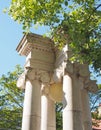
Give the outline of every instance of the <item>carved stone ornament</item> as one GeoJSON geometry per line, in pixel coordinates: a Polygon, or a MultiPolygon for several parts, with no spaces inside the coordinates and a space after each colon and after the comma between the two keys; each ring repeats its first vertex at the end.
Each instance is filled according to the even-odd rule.
{"type": "Polygon", "coordinates": [[[44,82],[49,82],[50,78],[48,73],[44,71],[38,69],[34,69],[30,67],[26,67],[26,75],[29,80],[38,80],[44,82]]]}
{"type": "Polygon", "coordinates": [[[68,74],[73,74],[73,64],[69,61],[67,61],[66,66],[66,72],[70,73],[68,74]]]}
{"type": "Polygon", "coordinates": [[[81,64],[79,67],[79,72],[80,76],[85,77],[90,77],[90,75],[89,68],[87,64],[81,64]]]}
{"type": "Polygon", "coordinates": [[[32,67],[26,67],[24,72],[22,73],[17,82],[17,86],[20,88],[25,88],[25,81],[28,80],[32,80],[30,81],[37,80],[38,80],[43,83],[47,83],[50,84],[51,76],[51,74],[45,71],[40,70],[31,68],[32,67]]]}
{"type": "Polygon", "coordinates": [[[20,76],[17,81],[17,87],[23,89],[25,89],[25,85],[26,77],[26,73],[24,71],[20,76]]]}
{"type": "Polygon", "coordinates": [[[44,83],[50,83],[51,78],[50,73],[49,73],[45,71],[41,71],[40,76],[40,80],[44,83]]]}
{"type": "Polygon", "coordinates": [[[35,70],[30,67],[26,67],[26,76],[29,80],[33,80],[37,77],[37,73],[36,75],[35,70]]]}

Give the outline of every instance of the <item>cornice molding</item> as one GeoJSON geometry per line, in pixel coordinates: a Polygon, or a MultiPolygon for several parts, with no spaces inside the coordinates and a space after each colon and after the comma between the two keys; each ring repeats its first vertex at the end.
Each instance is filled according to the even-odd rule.
{"type": "Polygon", "coordinates": [[[22,55],[27,56],[32,49],[36,49],[40,51],[52,52],[53,50],[53,41],[50,39],[46,37],[41,36],[41,35],[31,33],[27,33],[29,34],[24,35],[22,39],[18,45],[16,49],[19,54],[22,55]]]}

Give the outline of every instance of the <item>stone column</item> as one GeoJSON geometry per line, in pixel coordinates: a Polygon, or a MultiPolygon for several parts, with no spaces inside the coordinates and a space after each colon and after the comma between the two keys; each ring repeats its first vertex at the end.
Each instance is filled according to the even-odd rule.
{"type": "MultiPolygon", "coordinates": [[[[40,112],[41,98],[40,91],[41,87],[40,82],[43,83],[48,83],[50,82],[50,78],[47,77],[50,77],[46,75],[49,75],[45,72],[53,73],[55,61],[55,55],[53,47],[54,45],[52,40],[48,38],[43,38],[42,36],[35,34],[29,33],[26,35],[24,35],[22,39],[16,49],[20,55],[26,56],[26,62],[24,67],[27,68],[33,68],[35,72],[35,73],[33,72],[32,74],[28,74],[29,72],[25,75],[23,80],[21,80],[20,84],[18,84],[19,87],[27,89],[26,90],[25,95],[25,99],[23,117],[23,124],[22,129],[25,130],[40,130],[40,112]],[[26,82],[25,84],[24,81],[25,80],[26,82]],[[34,120],[35,118],[35,122],[34,120]]],[[[50,113],[47,112],[46,111],[46,115],[49,114],[48,117],[46,117],[45,118],[49,120],[50,123],[48,123],[49,130],[51,127],[51,124],[55,127],[50,120],[54,120],[54,104],[53,102],[47,99],[48,98],[44,96],[42,96],[42,100],[43,104],[48,104],[48,106],[44,109],[48,109],[49,107],[49,110],[50,113]],[[50,114],[51,112],[53,113],[51,114],[50,114]],[[52,106],[49,106],[50,105],[52,106]]],[[[42,118],[42,122],[43,122],[44,117],[43,116],[42,118]]],[[[45,129],[47,129],[46,125],[45,125],[45,129]]],[[[51,128],[53,129],[55,129],[56,128],[51,128]]],[[[44,106],[45,105],[41,106],[44,107],[44,106]]],[[[43,124],[47,123],[45,122],[43,124]]],[[[42,127],[43,129],[43,126],[42,127]]]]}
{"type": "Polygon", "coordinates": [[[90,74],[88,65],[83,64],[85,65],[80,65],[79,76],[79,81],[81,89],[81,95],[82,109],[82,118],[83,130],[92,130],[92,124],[91,113],[90,109],[89,94],[87,93],[91,92],[92,93],[96,93],[98,89],[97,84],[96,86],[96,81],[94,80],[90,80],[90,74]]]}
{"type": "Polygon", "coordinates": [[[92,130],[92,125],[91,112],[90,107],[89,96],[89,92],[94,93],[96,93],[98,89],[96,83],[96,81],[94,80],[90,80],[89,77],[90,77],[88,73],[87,75],[87,71],[84,76],[84,74],[83,72],[79,80],[81,88],[81,95],[82,109],[82,120],[83,130],[92,130]]]}
{"type": "Polygon", "coordinates": [[[78,77],[74,74],[72,77],[67,74],[68,75],[64,75],[63,80],[63,130],[83,130],[82,125],[81,107],[81,105],[80,98],[81,100],[80,93],[80,88],[78,80],[78,77]]]}
{"type": "Polygon", "coordinates": [[[22,126],[22,130],[40,130],[40,121],[41,117],[39,116],[41,116],[40,111],[41,105],[40,107],[41,102],[41,98],[40,87],[40,81],[39,83],[38,79],[35,79],[34,74],[32,71],[33,75],[33,78],[32,75],[29,73],[27,73],[27,77],[26,81],[25,90],[24,107],[23,114],[22,126]]]}
{"type": "Polygon", "coordinates": [[[42,95],[41,100],[41,130],[56,130],[56,121],[55,110],[55,106],[54,101],[53,101],[48,97],[46,95],[42,95]]]}
{"type": "Polygon", "coordinates": [[[92,130],[92,125],[91,114],[90,109],[89,98],[88,91],[86,89],[82,89],[81,92],[82,106],[83,116],[82,114],[83,118],[83,130],[92,130]]]}
{"type": "Polygon", "coordinates": [[[51,100],[49,96],[50,90],[50,84],[49,86],[50,80],[50,74],[46,72],[43,71],[41,74],[41,79],[42,83],[41,88],[42,93],[41,100],[41,130],[56,130],[56,126],[55,123],[56,125],[55,112],[55,106],[54,101],[51,100]]]}
{"type": "Polygon", "coordinates": [[[41,100],[41,130],[56,130],[56,121],[55,110],[55,106],[54,101],[53,101],[48,97],[44,95],[42,95],[41,100]]]}
{"type": "Polygon", "coordinates": [[[48,102],[48,129],[46,130],[56,130],[56,120],[55,107],[54,101],[52,101],[49,97],[48,102]]]}
{"type": "Polygon", "coordinates": [[[48,120],[47,122],[48,118],[48,99],[46,95],[42,95],[41,98],[41,130],[48,130],[48,120]]]}

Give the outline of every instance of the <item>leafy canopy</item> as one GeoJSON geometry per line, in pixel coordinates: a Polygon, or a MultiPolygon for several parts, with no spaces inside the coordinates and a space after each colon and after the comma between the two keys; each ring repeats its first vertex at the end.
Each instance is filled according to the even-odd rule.
{"type": "Polygon", "coordinates": [[[53,39],[57,46],[62,47],[63,47],[64,44],[68,43],[72,50],[73,54],[70,58],[71,61],[83,63],[92,64],[94,68],[96,71],[100,71],[101,69],[101,18],[101,10],[100,12],[101,3],[100,5],[101,0],[12,0],[10,6],[8,10],[8,14],[16,21],[17,21],[23,25],[23,28],[26,32],[31,27],[36,24],[48,26],[50,27],[52,39],[53,39]]]}
{"type": "Polygon", "coordinates": [[[6,75],[2,75],[2,77],[0,77],[0,128],[4,130],[4,129],[21,130],[22,116],[23,103],[24,93],[23,91],[17,88],[16,83],[17,80],[19,75],[21,74],[22,70],[22,68],[18,65],[17,65],[14,71],[6,73],[8,74],[6,75]]]}

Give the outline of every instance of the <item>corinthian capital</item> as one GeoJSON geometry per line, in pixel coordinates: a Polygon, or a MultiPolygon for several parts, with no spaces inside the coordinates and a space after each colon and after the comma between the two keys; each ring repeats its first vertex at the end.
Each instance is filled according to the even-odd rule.
{"type": "Polygon", "coordinates": [[[28,68],[30,67],[26,68],[25,69],[25,70],[19,77],[17,81],[17,87],[23,89],[25,89],[26,79],[33,80],[35,77],[35,73],[32,68],[28,68]]]}

